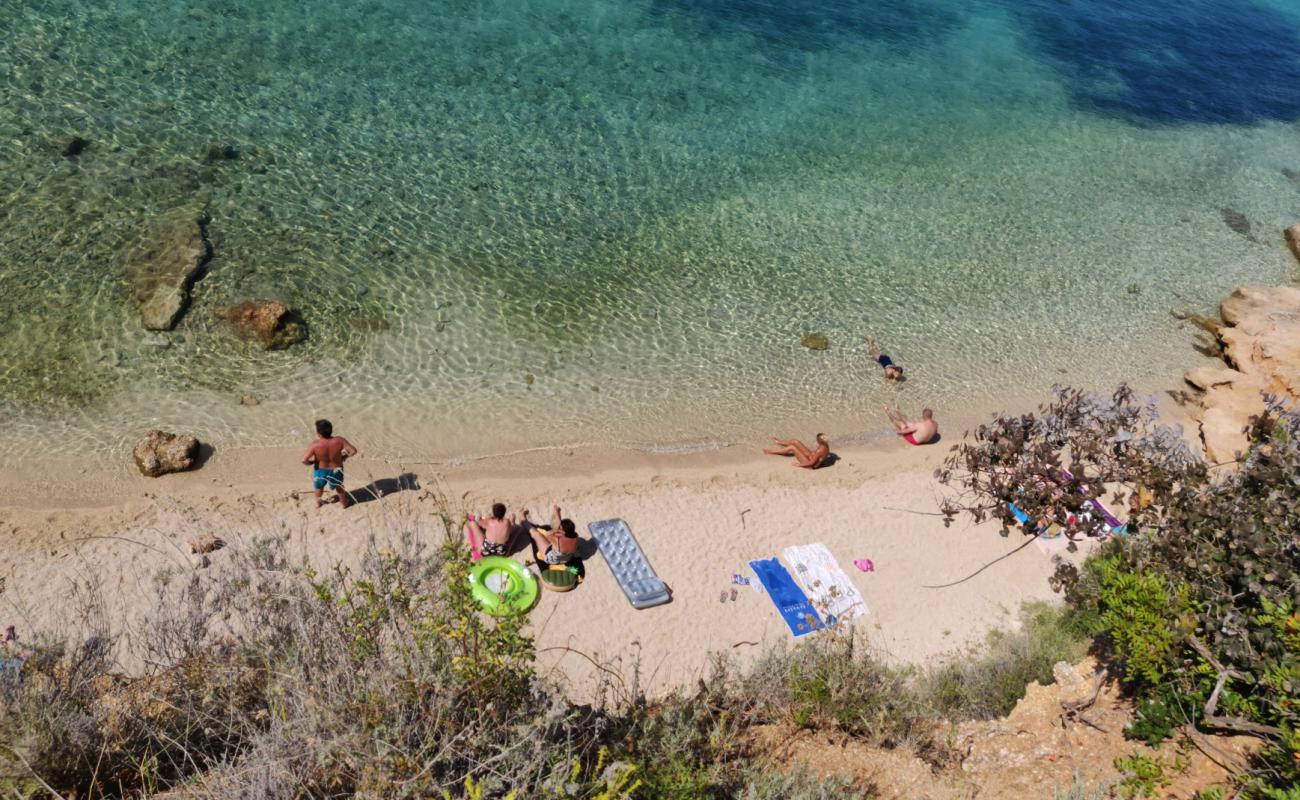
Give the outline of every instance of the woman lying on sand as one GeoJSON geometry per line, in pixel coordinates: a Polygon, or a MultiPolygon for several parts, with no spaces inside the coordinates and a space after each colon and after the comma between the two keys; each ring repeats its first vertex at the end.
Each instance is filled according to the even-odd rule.
{"type": "Polygon", "coordinates": [[[817,446],[816,450],[811,450],[799,440],[789,440],[773,439],[780,449],[765,449],[764,453],[772,455],[795,456],[794,465],[801,468],[816,469],[822,466],[830,452],[829,444],[822,433],[816,433],[817,446]]]}

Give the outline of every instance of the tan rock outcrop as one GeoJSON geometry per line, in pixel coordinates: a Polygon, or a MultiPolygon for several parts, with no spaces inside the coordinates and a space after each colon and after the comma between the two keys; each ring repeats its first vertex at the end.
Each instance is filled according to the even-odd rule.
{"type": "Polygon", "coordinates": [[[1265,287],[1243,286],[1221,303],[1220,311],[1224,324],[1217,334],[1229,368],[1198,367],[1188,371],[1184,380],[1202,392],[1199,409],[1192,415],[1199,423],[1208,458],[1216,463],[1229,462],[1248,445],[1244,431],[1252,417],[1264,411],[1264,394],[1275,395],[1287,402],[1300,398],[1300,289],[1285,287],[1265,287]]]}

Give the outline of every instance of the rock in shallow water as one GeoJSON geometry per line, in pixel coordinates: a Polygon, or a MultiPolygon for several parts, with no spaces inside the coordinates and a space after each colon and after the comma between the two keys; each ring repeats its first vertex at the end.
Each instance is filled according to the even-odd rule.
{"type": "Polygon", "coordinates": [[[240,154],[238,149],[232,145],[226,143],[216,142],[210,142],[206,147],[204,151],[202,160],[207,163],[225,161],[238,159],[240,154]]]}
{"type": "Polygon", "coordinates": [[[207,218],[205,214],[182,210],[161,217],[151,225],[139,244],[127,255],[127,274],[134,285],[135,300],[139,308],[143,327],[149,330],[163,331],[172,329],[188,305],[191,287],[211,258],[212,250],[205,233],[207,218]]]}
{"type": "Polygon", "coordinates": [[[198,440],[194,436],[166,432],[159,430],[151,430],[133,451],[135,463],[143,475],[150,477],[158,477],[165,474],[184,471],[193,467],[198,456],[200,447],[198,440]]]}
{"type": "Polygon", "coordinates": [[[68,141],[62,151],[62,155],[67,158],[77,157],[89,147],[91,143],[90,140],[80,136],[75,136],[68,141]]]}
{"type": "Polygon", "coordinates": [[[829,349],[829,340],[828,336],[822,333],[807,333],[802,336],[801,341],[802,346],[808,349],[816,351],[823,351],[829,349]]]}
{"type": "Polygon", "coordinates": [[[307,328],[300,315],[281,303],[269,300],[253,300],[237,304],[227,311],[227,319],[241,338],[257,342],[265,349],[270,350],[286,348],[307,338],[307,328]]]}
{"type": "Polygon", "coordinates": [[[1297,259],[1300,259],[1300,223],[1287,228],[1284,232],[1284,238],[1290,250],[1297,259]]]}
{"type": "Polygon", "coordinates": [[[1224,207],[1219,210],[1225,224],[1233,231],[1249,238],[1251,235],[1251,225],[1247,217],[1243,214],[1229,207],[1224,207]]]}

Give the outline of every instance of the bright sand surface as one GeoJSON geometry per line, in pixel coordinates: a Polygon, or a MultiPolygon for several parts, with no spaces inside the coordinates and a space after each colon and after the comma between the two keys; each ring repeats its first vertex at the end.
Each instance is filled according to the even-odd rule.
{"type": "Polygon", "coordinates": [[[335,505],[313,509],[298,449],[249,449],[215,453],[196,471],[151,480],[119,470],[47,461],[1,478],[0,540],[5,542],[0,618],[26,632],[66,630],[75,615],[74,581],[97,580],[115,625],[127,630],[155,600],[153,575],[167,567],[199,569],[184,540],[197,533],[214,532],[229,542],[199,574],[215,579],[230,553],[266,533],[288,533],[291,552],[322,566],[356,562],[373,534],[382,548],[387,529],[406,527],[433,544],[443,535],[435,514],[442,496],[453,512],[482,511],[495,499],[528,506],[540,517],[557,501],[585,534],[586,522],[614,516],[627,520],[656,571],[672,587],[672,603],[640,612],[630,607],[599,554],[588,560],[587,581],[568,595],[544,592],[531,617],[543,668],[558,670],[554,678],[580,695],[591,689],[595,668],[580,653],[612,666],[630,682],[639,657],[640,685],[653,693],[692,683],[707,670],[709,653],[733,653],[742,660],[791,638],[767,596],[741,585],[735,601],[718,599],[749,560],[779,555],[785,546],[824,541],[871,608],[856,624],[874,650],[892,661],[924,663],[978,641],[993,627],[1014,627],[1021,602],[1052,597],[1046,582],[1053,562],[1032,544],[964,583],[941,590],[922,586],[956,581],[1023,543],[1022,537],[1000,538],[995,525],[973,526],[963,519],[946,528],[935,512],[941,489],[931,475],[961,433],[954,430],[937,446],[912,448],[890,437],[834,449],[840,460],[816,473],[793,468],[788,459],[758,455],[759,447],[738,445],[714,451],[664,455],[616,451],[550,451],[454,466],[384,462],[356,438],[362,453],[347,467],[350,487],[413,473],[421,486],[342,510],[335,505]],[[876,571],[862,574],[851,565],[858,558],[871,558],[876,571]]]}

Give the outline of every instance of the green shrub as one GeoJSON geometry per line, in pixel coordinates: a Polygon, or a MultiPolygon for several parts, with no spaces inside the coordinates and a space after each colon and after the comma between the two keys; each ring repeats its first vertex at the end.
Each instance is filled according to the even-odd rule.
{"type": "Polygon", "coordinates": [[[1008,714],[1024,695],[1028,684],[1035,682],[1046,685],[1054,682],[1053,667],[1059,662],[1075,663],[1085,654],[1086,640],[1072,626],[1071,618],[1066,610],[1044,603],[1030,603],[1021,608],[1019,629],[1013,632],[995,631],[990,634],[983,647],[927,673],[920,686],[925,703],[950,721],[996,718],[1008,714]]]}
{"type": "Polygon", "coordinates": [[[1118,794],[1124,798],[1155,798],[1159,790],[1169,785],[1173,781],[1167,771],[1184,772],[1187,767],[1187,761],[1181,757],[1177,757],[1171,762],[1167,762],[1158,756],[1149,756],[1138,752],[1132,756],[1116,759],[1114,763],[1115,768],[1125,775],[1117,786],[1118,794]]]}
{"type": "Polygon", "coordinates": [[[1148,569],[1137,569],[1113,548],[1107,552],[1095,555],[1086,562],[1083,582],[1090,584],[1089,606],[1095,620],[1093,633],[1104,636],[1122,667],[1125,680],[1134,685],[1157,687],[1170,669],[1176,667],[1175,658],[1180,651],[1187,632],[1196,623],[1190,612],[1187,586],[1183,583],[1171,588],[1167,579],[1148,569]]]}

